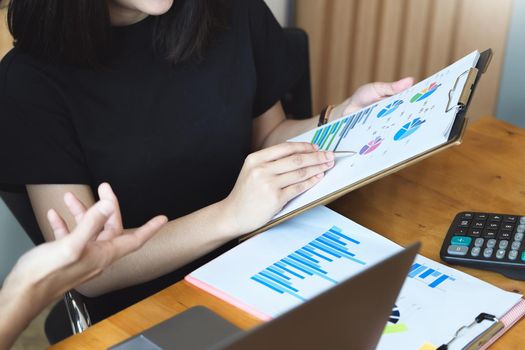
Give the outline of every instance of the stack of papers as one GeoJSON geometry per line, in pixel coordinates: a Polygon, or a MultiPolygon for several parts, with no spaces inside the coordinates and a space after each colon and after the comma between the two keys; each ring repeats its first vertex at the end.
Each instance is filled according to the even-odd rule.
{"type": "MultiPolygon", "coordinates": [[[[252,238],[190,274],[185,280],[263,320],[272,319],[326,290],[400,250],[400,246],[325,207],[318,207],[291,219],[252,238]]],[[[418,255],[409,273],[377,349],[421,349],[429,344],[440,345],[449,341],[459,327],[470,323],[482,312],[493,314],[500,318],[521,301],[521,295],[505,291],[459,271],[418,255]]],[[[450,348],[459,349],[492,324],[484,321],[463,334],[450,348]]]]}

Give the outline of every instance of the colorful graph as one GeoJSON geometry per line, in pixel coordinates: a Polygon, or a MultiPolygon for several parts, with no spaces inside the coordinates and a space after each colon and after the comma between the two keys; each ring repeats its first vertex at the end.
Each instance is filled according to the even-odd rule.
{"type": "Polygon", "coordinates": [[[317,145],[322,150],[330,150],[335,151],[339,145],[341,141],[347,137],[350,130],[354,129],[356,125],[360,124],[365,125],[370,115],[377,105],[373,105],[368,108],[343,118],[332,124],[326,126],[317,130],[312,138],[311,143],[317,145]]]}
{"type": "Polygon", "coordinates": [[[363,266],[367,263],[356,258],[354,253],[349,251],[350,245],[359,245],[360,242],[344,234],[340,228],[334,226],[304,246],[251,277],[252,280],[269,289],[277,293],[290,295],[302,301],[307,300],[302,295],[297,283],[301,283],[315,276],[323,279],[333,284],[339,283],[331,277],[327,270],[333,263],[341,259],[346,259],[363,266]]]}
{"type": "Polygon", "coordinates": [[[389,318],[389,320],[383,332],[383,334],[399,333],[404,332],[408,330],[407,326],[405,324],[399,323],[401,316],[400,310],[399,309],[397,305],[394,305],[393,309],[389,318]]]}
{"type": "Polygon", "coordinates": [[[375,139],[369,142],[361,148],[360,152],[358,153],[361,155],[366,155],[371,153],[379,147],[384,139],[380,137],[376,137],[375,139]]]}
{"type": "Polygon", "coordinates": [[[401,100],[397,100],[389,104],[378,113],[377,118],[381,118],[386,116],[392,113],[396,110],[397,110],[400,105],[405,101],[401,100]]]}
{"type": "Polygon", "coordinates": [[[412,103],[418,102],[425,99],[433,94],[441,85],[434,82],[430,84],[428,88],[426,88],[419,92],[414,95],[410,100],[411,104],[412,103]]]}
{"type": "Polygon", "coordinates": [[[408,277],[414,279],[421,281],[427,284],[431,288],[435,288],[442,284],[446,281],[455,281],[455,278],[423,265],[416,263],[414,263],[409,271],[408,277]]]}
{"type": "Polygon", "coordinates": [[[395,141],[399,141],[404,139],[408,137],[418,130],[425,121],[418,117],[413,120],[413,121],[409,122],[402,126],[400,130],[394,135],[394,139],[395,141]]]}

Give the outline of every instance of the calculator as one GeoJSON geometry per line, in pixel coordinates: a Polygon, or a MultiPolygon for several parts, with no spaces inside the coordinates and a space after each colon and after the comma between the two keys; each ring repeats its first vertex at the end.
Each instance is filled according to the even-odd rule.
{"type": "Polygon", "coordinates": [[[441,259],[448,263],[498,272],[512,279],[525,280],[525,244],[524,240],[525,230],[525,216],[476,212],[460,212],[455,217],[448,231],[440,252],[441,259]]]}

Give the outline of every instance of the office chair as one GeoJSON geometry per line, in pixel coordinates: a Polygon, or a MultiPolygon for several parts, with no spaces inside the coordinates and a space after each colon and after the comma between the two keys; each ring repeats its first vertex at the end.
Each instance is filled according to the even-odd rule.
{"type": "MultiPolygon", "coordinates": [[[[282,100],[284,110],[288,117],[295,119],[303,119],[312,117],[310,72],[309,68],[309,57],[308,38],[306,32],[297,28],[285,28],[284,33],[287,41],[291,45],[302,61],[297,63],[305,70],[282,100]]],[[[49,342],[53,344],[58,342],[71,335],[82,332],[91,325],[88,311],[82,300],[82,296],[74,291],[70,291],[65,294],[63,299],[53,307],[45,322],[45,332],[49,342]]],[[[35,245],[41,244],[45,242],[37,222],[26,190],[17,189],[8,191],[0,190],[0,196],[35,245]]]]}
{"type": "MultiPolygon", "coordinates": [[[[45,322],[45,332],[49,342],[53,344],[63,339],[68,336],[81,332],[91,325],[89,314],[82,300],[82,296],[73,290],[65,293],[64,298],[53,307],[45,322]]],[[[26,190],[18,190],[11,192],[0,190],[0,198],[2,198],[9,209],[35,245],[43,244],[45,241],[38,225],[26,190]]]]}
{"type": "Polygon", "coordinates": [[[288,43],[298,55],[297,56],[301,61],[296,63],[303,68],[303,71],[299,78],[282,100],[283,108],[288,117],[294,119],[303,119],[312,117],[312,106],[311,87],[310,72],[309,51],[308,36],[306,32],[299,28],[284,28],[284,34],[288,43]]]}

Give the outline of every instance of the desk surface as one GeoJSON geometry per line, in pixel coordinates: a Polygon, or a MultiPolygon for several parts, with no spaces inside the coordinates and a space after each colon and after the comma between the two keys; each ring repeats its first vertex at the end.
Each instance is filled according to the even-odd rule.
{"type": "MultiPolygon", "coordinates": [[[[525,214],[525,130],[492,118],[483,118],[469,126],[463,145],[447,150],[421,162],[353,192],[330,205],[332,209],[402,245],[418,240],[423,243],[421,254],[439,262],[439,250],[444,236],[452,219],[457,212],[465,210],[525,214]]],[[[51,350],[68,349],[104,349],[195,305],[204,305],[245,330],[259,323],[257,319],[184,282],[180,282],[94,326],[83,333],[70,338],[52,347],[51,350]]],[[[463,268],[459,269],[509,291],[525,292],[525,283],[508,279],[495,273],[463,268]]],[[[522,348],[525,343],[525,322],[521,321],[499,340],[492,348],[509,350],[522,348]]]]}

